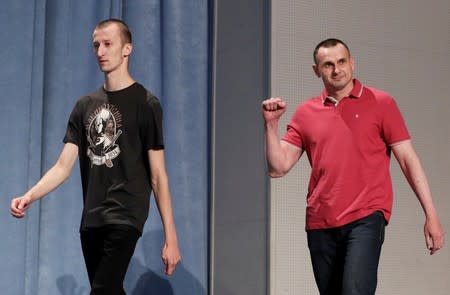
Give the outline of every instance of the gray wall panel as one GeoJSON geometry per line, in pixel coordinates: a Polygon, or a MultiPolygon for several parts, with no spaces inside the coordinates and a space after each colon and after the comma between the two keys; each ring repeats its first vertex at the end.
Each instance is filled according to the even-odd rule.
{"type": "Polygon", "coordinates": [[[254,0],[250,1],[226,0],[228,1],[214,1],[214,34],[213,72],[212,181],[211,229],[211,294],[217,295],[228,294],[267,294],[268,272],[268,180],[266,175],[263,148],[263,126],[260,111],[260,102],[268,93],[267,67],[268,63],[268,26],[267,1],[254,0]]]}

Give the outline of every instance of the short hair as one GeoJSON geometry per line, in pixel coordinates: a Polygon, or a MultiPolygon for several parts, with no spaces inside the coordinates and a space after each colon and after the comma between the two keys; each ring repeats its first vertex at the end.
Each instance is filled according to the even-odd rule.
{"type": "Polygon", "coordinates": [[[119,19],[113,18],[109,18],[111,19],[106,19],[100,22],[96,25],[95,29],[100,29],[105,27],[111,24],[117,24],[119,28],[121,36],[122,41],[125,43],[132,43],[132,35],[130,30],[127,24],[123,21],[119,19]]]}
{"type": "Polygon", "coordinates": [[[317,54],[320,48],[325,47],[323,48],[328,48],[333,47],[339,44],[342,44],[347,50],[350,57],[350,51],[348,46],[341,40],[334,38],[330,38],[320,42],[315,48],[313,55],[314,62],[317,66],[317,54]]]}

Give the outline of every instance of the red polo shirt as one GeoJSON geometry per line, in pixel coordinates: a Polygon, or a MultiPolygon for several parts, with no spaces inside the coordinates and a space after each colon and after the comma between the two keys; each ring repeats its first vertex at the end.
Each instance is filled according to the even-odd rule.
{"type": "Polygon", "coordinates": [[[283,140],[299,147],[306,152],[312,168],[308,190],[306,214],[306,230],[338,227],[367,216],[380,209],[388,222],[391,216],[393,193],[390,172],[390,146],[410,138],[409,134],[401,114],[394,99],[386,93],[376,89],[364,86],[355,78],[354,87],[349,96],[345,97],[335,104],[325,90],[321,95],[308,100],[299,105],[288,127],[283,140]]]}

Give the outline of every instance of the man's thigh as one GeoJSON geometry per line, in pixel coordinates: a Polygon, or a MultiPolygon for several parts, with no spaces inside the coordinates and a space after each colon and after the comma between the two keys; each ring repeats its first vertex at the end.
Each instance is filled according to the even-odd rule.
{"type": "Polygon", "coordinates": [[[308,243],[315,280],[318,288],[321,295],[335,295],[341,289],[342,275],[342,254],[341,256],[338,240],[338,230],[334,229],[325,229],[323,230],[312,230],[307,232],[308,243]]]}
{"type": "Polygon", "coordinates": [[[123,281],[130,261],[135,249],[136,244],[140,236],[140,232],[130,226],[120,225],[104,226],[98,233],[96,239],[101,238],[102,240],[101,244],[97,241],[93,243],[85,243],[83,247],[85,252],[98,254],[101,257],[93,257],[93,255],[88,255],[92,260],[86,262],[88,269],[92,289],[91,294],[125,294],[123,290],[123,281]],[[93,250],[89,246],[95,247],[93,250]],[[99,249],[99,244],[101,248],[99,249]]]}
{"type": "Polygon", "coordinates": [[[368,295],[375,294],[377,283],[377,274],[381,249],[384,240],[385,228],[385,221],[381,212],[376,212],[367,217],[350,224],[346,228],[347,231],[346,236],[347,236],[342,283],[342,294],[351,295],[368,295]]]}

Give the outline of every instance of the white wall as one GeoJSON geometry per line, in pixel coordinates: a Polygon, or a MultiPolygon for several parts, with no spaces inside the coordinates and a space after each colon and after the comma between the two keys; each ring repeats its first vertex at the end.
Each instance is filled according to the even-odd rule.
{"type": "MultiPolygon", "coordinates": [[[[285,127],[298,103],[312,96],[319,94],[323,87],[321,81],[314,76],[312,69],[312,52],[317,43],[326,38],[335,37],[346,41],[356,62],[356,76],[365,84],[385,90],[395,97],[405,118],[416,148],[428,176],[436,205],[439,210],[444,229],[450,229],[450,114],[450,2],[446,0],[420,1],[416,0],[332,1],[272,0],[271,63],[271,96],[283,96],[288,102],[289,108],[280,125],[280,132],[284,133],[285,127]]],[[[393,216],[387,230],[379,271],[378,295],[421,295],[425,294],[450,295],[450,253],[448,245],[437,254],[432,256],[426,252],[423,236],[423,213],[414,195],[404,179],[394,158],[391,165],[394,182],[394,203],[393,216]]],[[[305,199],[310,168],[305,155],[292,171],[284,178],[271,181],[271,212],[270,273],[271,295],[296,294],[318,294],[312,273],[304,229],[305,199]]]]}

